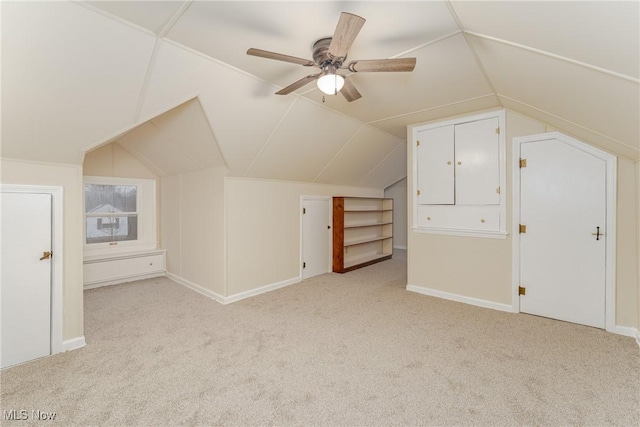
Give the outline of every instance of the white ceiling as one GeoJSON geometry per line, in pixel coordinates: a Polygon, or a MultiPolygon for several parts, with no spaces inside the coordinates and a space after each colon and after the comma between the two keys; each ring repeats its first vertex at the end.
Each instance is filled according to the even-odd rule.
{"type": "Polygon", "coordinates": [[[313,2],[147,1],[91,2],[2,2],[2,153],[4,157],[81,164],[83,151],[114,140],[166,175],[224,161],[230,175],[286,180],[386,187],[406,174],[405,142],[407,125],[490,108],[505,107],[547,123],[633,160],[640,159],[640,45],[639,2],[571,2],[323,1],[313,2]],[[312,41],[332,34],[342,10],[368,19],[349,53],[350,60],[416,56],[417,64],[413,73],[359,73],[351,78],[364,97],[349,104],[340,95],[323,97],[312,83],[287,96],[273,95],[277,90],[312,72],[311,68],[245,55],[250,46],[310,59],[312,41]]]}

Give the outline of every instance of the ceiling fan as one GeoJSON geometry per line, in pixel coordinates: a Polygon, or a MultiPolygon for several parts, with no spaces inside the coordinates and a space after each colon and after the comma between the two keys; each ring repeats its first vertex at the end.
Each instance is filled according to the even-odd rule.
{"type": "Polygon", "coordinates": [[[318,88],[325,94],[334,95],[340,92],[349,103],[362,97],[346,74],[339,74],[339,70],[347,70],[352,73],[361,72],[412,72],[416,63],[416,58],[381,59],[373,60],[357,60],[346,62],[348,51],[365,22],[364,18],[350,13],[342,12],[339,21],[332,37],[321,38],[312,44],[313,61],[306,59],[253,48],[248,49],[247,54],[260,57],[293,63],[308,67],[315,67],[321,69],[320,73],[309,75],[278,91],[277,95],[286,95],[317,79],[318,88]]]}

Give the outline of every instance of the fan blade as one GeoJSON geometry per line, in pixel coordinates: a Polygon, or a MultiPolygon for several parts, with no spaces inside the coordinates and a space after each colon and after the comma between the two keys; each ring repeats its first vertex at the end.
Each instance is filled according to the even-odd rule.
{"type": "Polygon", "coordinates": [[[356,88],[348,77],[345,77],[345,81],[341,91],[340,91],[347,101],[351,102],[358,99],[362,97],[362,96],[356,88]]]}
{"type": "Polygon", "coordinates": [[[353,14],[342,12],[338,23],[333,35],[328,51],[329,55],[334,58],[346,58],[348,51],[366,20],[363,18],[353,14]]]}
{"type": "Polygon", "coordinates": [[[396,59],[365,60],[353,61],[349,63],[348,68],[351,72],[409,72],[414,70],[416,63],[416,58],[400,58],[396,59]]]}
{"type": "Polygon", "coordinates": [[[249,55],[282,61],[287,62],[293,63],[305,66],[317,66],[313,61],[302,58],[286,55],[254,48],[247,49],[247,54],[249,55]]]}
{"type": "Polygon", "coordinates": [[[285,95],[290,93],[300,88],[314,80],[316,80],[320,74],[310,75],[305,77],[286,87],[275,93],[278,95],[285,95]]]}

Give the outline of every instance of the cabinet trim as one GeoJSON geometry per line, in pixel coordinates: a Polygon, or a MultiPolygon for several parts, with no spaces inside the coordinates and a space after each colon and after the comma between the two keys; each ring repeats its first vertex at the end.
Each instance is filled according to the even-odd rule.
{"type": "Polygon", "coordinates": [[[412,230],[417,233],[429,234],[446,235],[450,235],[468,237],[477,237],[497,239],[506,239],[509,233],[505,231],[497,231],[493,232],[489,231],[479,231],[464,229],[456,229],[434,228],[428,228],[413,226],[412,230]]]}

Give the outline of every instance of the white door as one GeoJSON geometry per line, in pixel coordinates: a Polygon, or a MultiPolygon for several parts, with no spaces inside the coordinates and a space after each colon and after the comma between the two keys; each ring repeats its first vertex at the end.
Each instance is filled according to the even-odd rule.
{"type": "Polygon", "coordinates": [[[606,162],[590,154],[557,139],[521,143],[521,158],[526,160],[526,167],[520,168],[520,224],[526,226],[526,231],[520,234],[520,286],[525,287],[525,295],[520,296],[520,311],[528,313],[601,328],[605,327],[605,246],[607,236],[603,234],[606,229],[606,162]]]}
{"type": "Polygon", "coordinates": [[[52,250],[52,212],[52,196],[48,194],[14,193],[1,193],[2,230],[1,239],[1,266],[1,344],[2,368],[51,354],[51,260],[44,253],[52,250]]]}
{"type": "Polygon", "coordinates": [[[331,199],[303,199],[302,232],[302,260],[303,264],[302,275],[303,279],[329,272],[331,269],[332,216],[331,199]]]}

